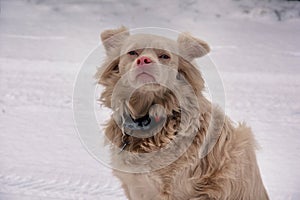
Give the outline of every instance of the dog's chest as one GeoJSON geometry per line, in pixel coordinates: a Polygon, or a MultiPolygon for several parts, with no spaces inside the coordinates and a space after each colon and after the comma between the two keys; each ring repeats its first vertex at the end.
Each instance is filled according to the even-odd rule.
{"type": "Polygon", "coordinates": [[[147,173],[139,174],[126,173],[120,172],[115,172],[115,175],[120,179],[122,183],[126,193],[129,195],[132,200],[146,200],[157,199],[156,197],[160,195],[161,191],[160,185],[161,187],[161,185],[159,177],[155,176],[152,174],[147,173]]]}
{"type": "Polygon", "coordinates": [[[152,172],[146,173],[136,174],[130,173],[116,172],[115,174],[121,181],[127,193],[128,193],[132,200],[153,200],[165,198],[174,200],[185,199],[190,195],[188,189],[191,185],[187,178],[185,173],[182,171],[175,171],[173,174],[170,170],[169,173],[152,172]]]}

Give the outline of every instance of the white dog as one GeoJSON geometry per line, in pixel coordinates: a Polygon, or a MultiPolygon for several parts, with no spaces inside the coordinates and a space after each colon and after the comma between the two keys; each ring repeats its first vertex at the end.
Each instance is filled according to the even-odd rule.
{"type": "Polygon", "coordinates": [[[205,55],[210,50],[208,44],[187,34],[180,34],[177,41],[172,40],[159,36],[143,34],[130,35],[126,27],[104,31],[101,36],[107,55],[107,60],[97,74],[97,79],[105,88],[102,94],[101,99],[104,105],[114,110],[114,114],[108,123],[105,132],[108,139],[118,150],[112,150],[112,164],[117,168],[126,170],[134,173],[115,170],[114,174],[120,179],[128,199],[133,200],[161,200],[267,200],[268,196],[262,182],[255,155],[255,142],[251,130],[243,124],[236,126],[228,119],[220,109],[216,109],[202,94],[204,83],[200,73],[195,66],[194,59],[205,55]],[[216,142],[211,145],[210,140],[216,142]]]}

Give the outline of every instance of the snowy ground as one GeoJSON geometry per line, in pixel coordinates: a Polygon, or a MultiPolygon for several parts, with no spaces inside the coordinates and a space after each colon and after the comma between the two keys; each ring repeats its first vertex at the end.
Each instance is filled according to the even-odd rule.
{"type": "Polygon", "coordinates": [[[275,200],[300,200],[300,82],[300,30],[299,3],[280,1],[224,1],[218,0],[212,5],[208,0],[200,2],[192,1],[169,1],[143,4],[139,1],[132,0],[121,3],[114,1],[75,1],[49,1],[37,0],[19,1],[1,0],[0,28],[0,199],[125,199],[119,183],[112,175],[110,170],[92,158],[82,146],[76,132],[72,114],[72,98],[73,84],[82,61],[93,48],[99,44],[99,33],[104,29],[125,25],[131,28],[150,26],[170,28],[180,31],[188,31],[209,42],[212,47],[211,58],[215,63],[223,80],[226,93],[226,113],[236,121],[245,121],[252,127],[261,148],[257,155],[264,182],[271,198],[275,200]]]}

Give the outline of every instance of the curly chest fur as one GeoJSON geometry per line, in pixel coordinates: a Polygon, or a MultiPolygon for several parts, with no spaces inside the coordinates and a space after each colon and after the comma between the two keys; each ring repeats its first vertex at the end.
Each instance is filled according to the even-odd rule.
{"type": "MultiPolygon", "coordinates": [[[[201,125],[199,131],[189,148],[176,160],[170,164],[157,170],[153,170],[149,169],[149,172],[141,173],[129,173],[118,171],[113,172],[121,181],[125,192],[129,200],[184,200],[188,199],[201,200],[233,200],[231,199],[244,200],[260,199],[264,200],[268,199],[267,194],[264,188],[256,162],[254,148],[255,142],[250,129],[243,124],[235,128],[231,126],[230,121],[226,120],[224,126],[222,126],[221,133],[214,147],[210,150],[208,154],[202,157],[199,153],[201,148],[204,144],[204,136],[207,132],[209,122],[204,119],[209,119],[209,115],[201,117],[201,125]]],[[[155,160],[150,160],[146,163],[132,162],[135,161],[141,161],[137,158],[129,158],[124,155],[117,155],[113,156],[112,162],[120,167],[125,166],[136,169],[138,172],[148,166],[157,167],[155,160]]],[[[166,158],[161,160],[167,160],[167,154],[166,158]]]]}

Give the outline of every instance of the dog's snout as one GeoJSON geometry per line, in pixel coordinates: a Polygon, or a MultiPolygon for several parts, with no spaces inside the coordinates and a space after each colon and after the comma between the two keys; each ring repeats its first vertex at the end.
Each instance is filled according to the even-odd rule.
{"type": "Polygon", "coordinates": [[[149,57],[145,56],[140,56],[142,57],[138,58],[136,62],[137,66],[142,66],[147,65],[151,63],[152,63],[152,61],[149,57]]]}

